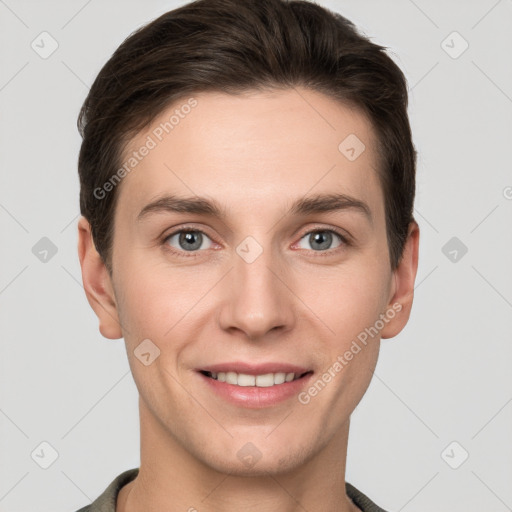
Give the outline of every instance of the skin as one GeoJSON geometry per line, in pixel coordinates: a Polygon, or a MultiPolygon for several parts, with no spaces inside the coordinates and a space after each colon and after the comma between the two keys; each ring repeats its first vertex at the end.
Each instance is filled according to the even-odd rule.
{"type": "MultiPolygon", "coordinates": [[[[98,316],[100,332],[109,339],[124,337],[129,363],[138,389],[141,430],[141,460],[139,476],[120,491],[116,512],[208,510],[213,511],[320,511],[353,512],[359,510],[346,495],[344,484],[350,416],[367,389],[378,358],[380,339],[396,336],[409,320],[418,260],[419,228],[413,221],[399,267],[392,272],[388,253],[383,196],[376,169],[375,132],[363,113],[308,89],[243,93],[237,96],[209,92],[195,95],[198,105],[122,180],[114,223],[113,272],[110,277],[93,243],[88,222],[82,217],[79,222],[79,254],[86,297],[98,316]],[[254,362],[283,361],[313,369],[318,377],[350,348],[352,341],[397,302],[402,308],[307,406],[294,397],[273,407],[256,409],[234,406],[210,391],[196,371],[199,366],[234,360],[254,362]],[[212,198],[225,207],[227,217],[223,220],[205,215],[161,212],[136,220],[143,207],[164,193],[212,198]],[[372,221],[354,209],[299,216],[289,214],[291,203],[301,197],[336,191],[366,202],[371,212],[372,221]],[[179,244],[178,236],[163,240],[183,226],[204,231],[203,246],[193,253],[179,244]],[[337,147],[350,134],[356,134],[367,148],[355,161],[349,161],[337,147]],[[337,229],[352,239],[348,246],[334,234],[329,248],[317,250],[311,231],[337,229]],[[235,250],[247,236],[252,236],[264,250],[254,262],[248,264],[235,250]],[[147,367],[135,357],[134,351],[143,339],[151,339],[161,354],[147,367]],[[236,452],[249,441],[261,452],[261,459],[250,469],[241,463],[236,452]]],[[[133,139],[129,151],[139,148],[157,125],[170,117],[175,105],[133,139]]]]}

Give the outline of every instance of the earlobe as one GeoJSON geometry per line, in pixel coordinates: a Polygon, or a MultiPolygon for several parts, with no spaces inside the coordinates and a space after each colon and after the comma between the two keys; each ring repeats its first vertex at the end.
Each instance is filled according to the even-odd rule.
{"type": "Polygon", "coordinates": [[[109,339],[118,339],[122,337],[122,333],[110,275],[94,244],[89,223],[86,218],[82,216],[79,220],[78,225],[78,254],[81,267],[83,284],[87,299],[90,305],[98,317],[99,323],[99,329],[102,335],[109,339]]]}
{"type": "Polygon", "coordinates": [[[381,339],[391,338],[399,334],[408,322],[412,306],[414,294],[414,287],[418,264],[419,240],[419,225],[414,221],[409,224],[408,235],[404,247],[403,254],[398,266],[393,273],[394,284],[393,289],[393,293],[386,310],[389,321],[384,327],[381,332],[381,339]]]}

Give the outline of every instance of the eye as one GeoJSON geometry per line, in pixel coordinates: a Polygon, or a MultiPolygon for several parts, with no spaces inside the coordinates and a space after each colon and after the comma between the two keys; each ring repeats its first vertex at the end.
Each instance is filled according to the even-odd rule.
{"type": "Polygon", "coordinates": [[[347,239],[340,234],[333,230],[322,229],[308,232],[305,236],[302,237],[298,244],[299,248],[310,249],[301,245],[303,240],[311,244],[312,250],[317,251],[324,251],[330,249],[334,249],[342,245],[348,245],[347,239]],[[339,242],[335,247],[331,247],[334,239],[333,236],[338,238],[339,242]]]}
{"type": "Polygon", "coordinates": [[[194,252],[200,249],[207,249],[212,246],[208,244],[208,240],[211,244],[211,239],[203,232],[199,230],[181,230],[170,234],[170,235],[165,238],[164,243],[171,246],[175,250],[179,252],[183,251],[190,252],[194,252]]]}

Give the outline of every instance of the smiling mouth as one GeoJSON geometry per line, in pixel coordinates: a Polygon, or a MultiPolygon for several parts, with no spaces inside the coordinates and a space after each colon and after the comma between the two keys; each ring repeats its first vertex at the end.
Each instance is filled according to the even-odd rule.
{"type": "Polygon", "coordinates": [[[257,375],[252,375],[234,372],[221,372],[199,371],[204,375],[214,380],[237,386],[246,387],[269,387],[277,385],[282,385],[302,378],[314,372],[308,371],[301,374],[280,372],[257,375]]]}

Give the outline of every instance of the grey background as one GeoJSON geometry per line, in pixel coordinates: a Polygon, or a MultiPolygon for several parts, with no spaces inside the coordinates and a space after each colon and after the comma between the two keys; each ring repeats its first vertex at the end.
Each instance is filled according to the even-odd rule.
{"type": "MultiPolygon", "coordinates": [[[[340,0],[318,2],[347,16],[375,41],[391,48],[393,56],[405,72],[410,84],[410,115],[419,156],[416,213],[421,229],[421,248],[415,300],[410,323],[398,337],[384,341],[372,385],[353,415],[346,478],[388,511],[423,512],[503,512],[512,509],[512,346],[511,342],[512,312],[512,65],[512,1],[340,0]],[[465,52],[453,59],[464,47],[463,39],[470,45],[465,52]]],[[[83,292],[77,253],[78,184],[76,164],[80,141],[76,126],[77,112],[102,64],[133,29],[184,2],[160,1],[56,1],[0,0],[0,219],[2,238],[0,257],[0,512],[73,511],[95,499],[120,472],[139,465],[137,392],[129,370],[123,341],[104,340],[83,292]],[[44,60],[30,45],[45,30],[59,43],[56,51],[44,60]],[[59,456],[46,470],[39,466],[51,462],[52,449],[41,442],[49,443],[59,456]],[[50,239],[58,252],[40,253],[49,244],[42,237],[50,239]]]]}

